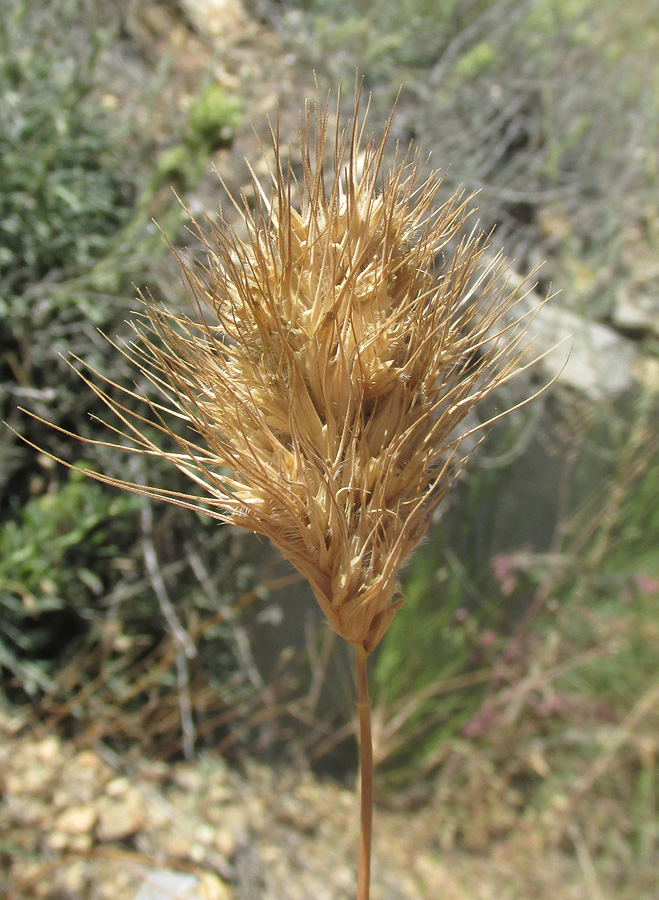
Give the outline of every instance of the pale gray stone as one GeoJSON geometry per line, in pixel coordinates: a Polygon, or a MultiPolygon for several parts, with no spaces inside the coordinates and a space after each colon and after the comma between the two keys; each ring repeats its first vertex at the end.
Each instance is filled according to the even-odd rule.
{"type": "MultiPolygon", "coordinates": [[[[571,388],[592,400],[612,400],[634,386],[634,365],[636,350],[633,342],[625,338],[606,325],[586,319],[561,307],[556,300],[550,300],[535,315],[529,311],[528,336],[534,343],[530,358],[548,353],[538,366],[547,380],[557,376],[557,383],[571,388]]],[[[526,298],[525,303],[526,310],[532,310],[533,298],[526,298]]],[[[523,311],[517,306],[518,315],[523,311]]]]}
{"type": "Polygon", "coordinates": [[[164,869],[155,869],[148,872],[135,900],[202,900],[199,879],[193,874],[164,869]]]}

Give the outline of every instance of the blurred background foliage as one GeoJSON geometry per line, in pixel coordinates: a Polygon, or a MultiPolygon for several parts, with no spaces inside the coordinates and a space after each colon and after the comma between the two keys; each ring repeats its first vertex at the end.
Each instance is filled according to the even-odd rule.
{"type": "MultiPolygon", "coordinates": [[[[659,112],[657,13],[655,2],[633,0],[622,9],[612,0],[597,3],[586,0],[470,0],[466,2],[406,0],[398,4],[351,3],[346,0],[321,0],[314,2],[284,4],[281,27],[293,46],[304,36],[302,44],[308,60],[328,83],[353,83],[356,68],[364,75],[366,88],[373,91],[377,116],[385,116],[402,83],[396,134],[405,144],[410,138],[432,152],[434,165],[447,166],[446,184],[449,190],[461,185],[478,192],[477,203],[484,227],[497,227],[495,240],[525,270],[547,259],[542,282],[565,290],[564,301],[595,316],[608,316],[623,284],[638,280],[640,259],[653,260],[657,226],[655,201],[659,112]],[[637,247],[630,250],[631,230],[637,247]]],[[[652,285],[656,287],[656,266],[652,266],[652,285]]]]}
{"type": "MultiPolygon", "coordinates": [[[[292,139],[302,98],[313,93],[312,65],[322,93],[342,81],[348,98],[358,69],[372,98],[371,122],[385,118],[401,86],[393,138],[420,143],[446,171],[445,190],[476,189],[479,220],[523,273],[544,260],[539,291],[560,290],[559,307],[605,325],[634,348],[638,381],[622,395],[595,401],[563,387],[493,431],[402,577],[407,602],[374,661],[375,739],[383,800],[441,802],[452,814],[444,842],[476,849],[523,820],[546,828],[579,797],[587,807],[601,792],[621,803],[635,797],[611,861],[622,895],[632,897],[656,852],[657,664],[659,573],[659,460],[656,359],[659,346],[659,11],[654,1],[573,0],[406,0],[376,4],[343,0],[245,3],[246,31],[217,51],[184,1],[128,5],[75,0],[38,4],[0,0],[0,396],[3,418],[30,441],[71,462],[125,475],[126,461],[108,447],[87,448],[18,411],[23,406],[61,428],[104,441],[102,405],[61,357],[73,354],[130,388],[136,373],[100,333],[129,339],[136,286],[149,286],[164,303],[186,302],[165,239],[184,250],[192,243],[175,190],[193,215],[214,214],[220,195],[211,164],[233,185],[245,153],[259,159],[249,122],[263,95],[292,139]]],[[[173,758],[207,746],[278,755],[293,744],[316,764],[342,776],[353,763],[351,675],[301,583],[262,543],[195,514],[150,506],[60,468],[3,428],[0,434],[0,653],[5,703],[29,703],[45,728],[56,724],[80,740],[105,739],[121,750],[173,758]]],[[[148,478],[180,489],[179,475],[149,462],[148,478]]],[[[131,478],[146,478],[145,466],[135,465],[131,478]]]]}

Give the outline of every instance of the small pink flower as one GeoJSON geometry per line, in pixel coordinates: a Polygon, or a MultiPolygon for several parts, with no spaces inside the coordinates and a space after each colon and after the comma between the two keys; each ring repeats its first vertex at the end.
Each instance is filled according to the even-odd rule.
{"type": "Polygon", "coordinates": [[[503,596],[510,596],[517,585],[517,578],[515,573],[518,569],[518,564],[517,557],[513,555],[500,554],[495,556],[491,560],[491,565],[494,577],[500,585],[500,589],[503,596]]]}
{"type": "Polygon", "coordinates": [[[653,595],[659,593],[659,578],[647,575],[644,573],[637,573],[634,577],[634,581],[639,591],[644,595],[653,595]]]}

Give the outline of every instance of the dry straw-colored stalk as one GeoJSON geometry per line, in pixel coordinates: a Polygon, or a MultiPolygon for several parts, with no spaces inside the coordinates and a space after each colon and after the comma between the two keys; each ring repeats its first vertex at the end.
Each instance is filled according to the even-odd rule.
{"type": "MultiPolygon", "coordinates": [[[[458,193],[445,203],[436,203],[441,179],[417,153],[397,154],[391,171],[385,173],[383,161],[391,117],[378,141],[366,137],[358,90],[352,120],[345,130],[331,128],[329,104],[307,107],[301,130],[301,176],[282,162],[278,134],[272,130],[274,157],[267,185],[253,176],[256,205],[232,201],[242,217],[247,237],[241,238],[225,220],[193,227],[205,250],[205,261],[179,262],[197,315],[193,318],[161,308],[148,295],[135,329],[138,341],[120,349],[163,395],[158,403],[98,375],[114,392],[99,386],[97,377],[81,376],[117,416],[120,442],[105,445],[169,460],[203,490],[207,514],[266,536],[307,579],[331,627],[356,649],[363,759],[362,830],[359,899],[367,898],[370,849],[370,744],[366,658],[382,638],[402,600],[396,589],[396,572],[425,533],[433,513],[465,463],[463,420],[484,397],[527,367],[524,317],[514,313],[521,293],[507,290],[500,256],[485,265],[486,237],[466,229],[470,198],[458,193]],[[174,442],[168,451],[160,446],[151,426],[174,442]],[[189,426],[188,436],[169,426],[170,417],[189,426]],[[144,416],[134,411],[135,400],[145,400],[144,416]],[[115,398],[117,389],[129,398],[125,405],[115,398]]],[[[85,470],[99,480],[186,507],[201,508],[199,493],[173,493],[154,485],[143,486],[85,470]]]]}

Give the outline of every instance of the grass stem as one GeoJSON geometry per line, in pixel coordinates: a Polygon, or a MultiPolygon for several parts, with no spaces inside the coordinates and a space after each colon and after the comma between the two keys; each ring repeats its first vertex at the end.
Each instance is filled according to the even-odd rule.
{"type": "Polygon", "coordinates": [[[369,900],[370,892],[371,846],[373,798],[373,755],[371,725],[371,701],[368,691],[367,662],[368,654],[361,644],[355,644],[357,680],[357,698],[356,703],[359,715],[360,729],[359,747],[360,751],[360,769],[361,789],[360,812],[360,842],[358,872],[358,887],[357,900],[369,900]]]}

